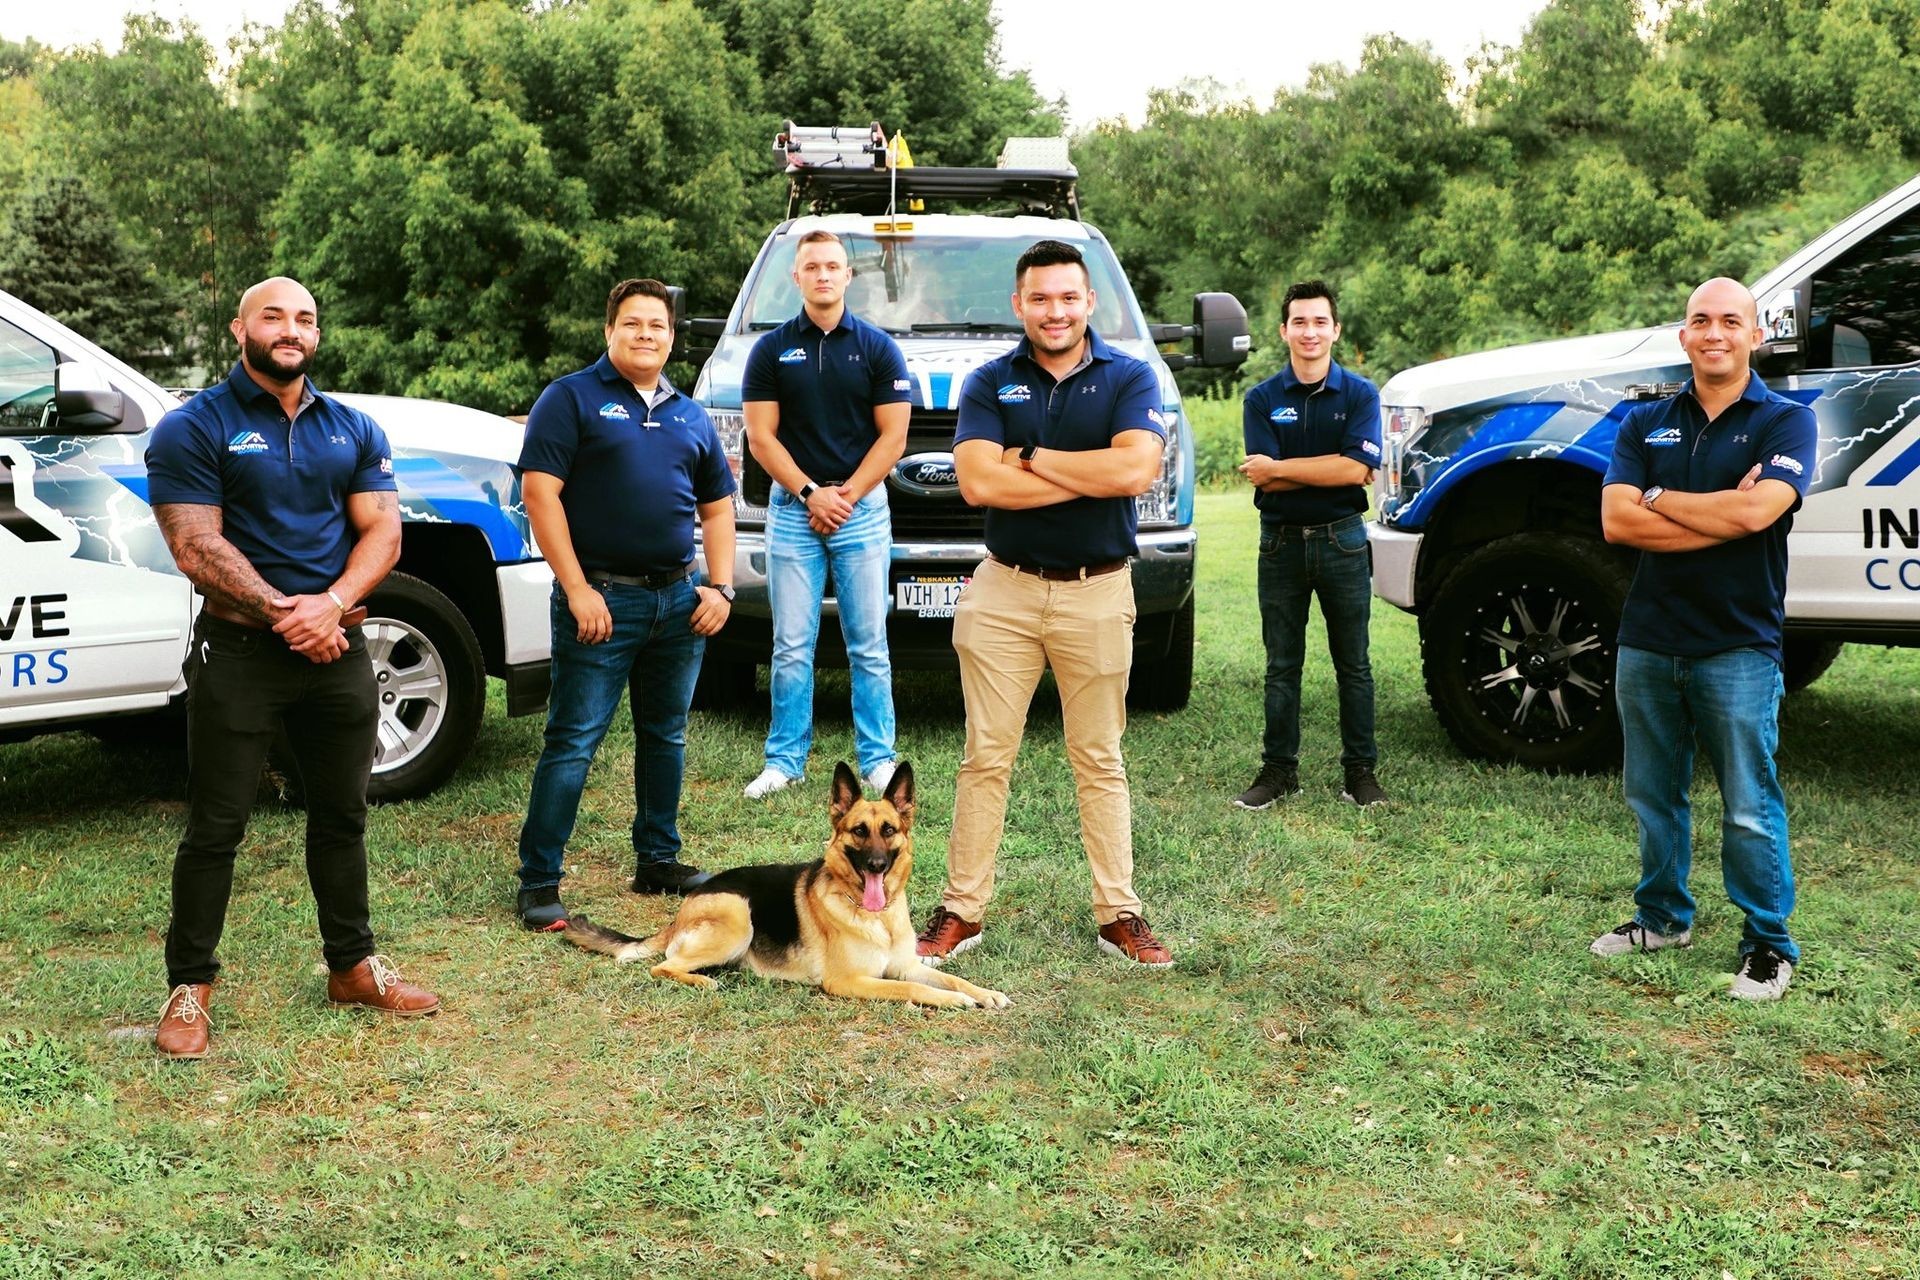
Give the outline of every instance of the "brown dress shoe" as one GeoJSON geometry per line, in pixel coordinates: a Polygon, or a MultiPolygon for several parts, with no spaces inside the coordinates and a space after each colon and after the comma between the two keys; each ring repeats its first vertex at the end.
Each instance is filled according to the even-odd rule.
{"type": "Polygon", "coordinates": [[[969,922],[941,905],[934,908],[916,941],[916,951],[922,962],[931,967],[939,967],[949,958],[979,944],[982,926],[978,923],[969,922]]]}
{"type": "Polygon", "coordinates": [[[1150,968],[1163,968],[1172,967],[1174,960],[1170,950],[1158,940],[1142,917],[1130,912],[1124,912],[1112,922],[1098,930],[1099,945],[1104,950],[1150,968]]]}
{"type": "Polygon", "coordinates": [[[333,1004],[365,1006],[394,1016],[407,1017],[425,1016],[436,1013],[440,1003],[437,995],[404,980],[395,966],[384,956],[372,955],[348,970],[331,972],[328,981],[328,998],[333,1004]]]}
{"type": "Polygon", "coordinates": [[[207,1007],[212,984],[179,984],[173,988],[163,1005],[155,1037],[156,1048],[163,1057],[175,1060],[197,1060],[207,1056],[210,1034],[210,1020],[207,1007]]]}

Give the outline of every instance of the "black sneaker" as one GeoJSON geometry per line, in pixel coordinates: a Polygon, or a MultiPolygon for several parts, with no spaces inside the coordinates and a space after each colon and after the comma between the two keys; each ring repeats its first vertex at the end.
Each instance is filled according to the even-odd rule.
{"type": "Polygon", "coordinates": [[[1279,799],[1298,794],[1300,790],[1296,763],[1265,762],[1251,786],[1233,801],[1234,806],[1244,809],[1258,811],[1272,807],[1279,799]]]}
{"type": "Polygon", "coordinates": [[[568,923],[567,913],[560,899],[558,885],[522,888],[517,895],[516,913],[524,928],[535,931],[559,931],[565,929],[568,923]]]}
{"type": "Polygon", "coordinates": [[[1389,804],[1389,796],[1379,784],[1372,765],[1356,765],[1346,768],[1342,798],[1363,808],[1389,804]]]}
{"type": "Polygon", "coordinates": [[[697,868],[675,861],[637,863],[635,875],[630,885],[632,892],[646,894],[683,894],[705,880],[708,876],[697,868]]]}

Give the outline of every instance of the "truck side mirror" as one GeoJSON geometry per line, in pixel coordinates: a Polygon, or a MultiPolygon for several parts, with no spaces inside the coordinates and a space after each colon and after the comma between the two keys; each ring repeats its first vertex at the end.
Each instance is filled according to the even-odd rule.
{"type": "Polygon", "coordinates": [[[1195,294],[1192,325],[1156,324],[1148,326],[1150,339],[1157,344],[1194,338],[1197,350],[1194,354],[1169,354],[1164,357],[1169,368],[1177,369],[1195,366],[1232,366],[1244,363],[1250,352],[1250,337],[1245,309],[1231,293],[1208,292],[1195,294]]]}
{"type": "Polygon", "coordinates": [[[1803,290],[1798,285],[1789,285],[1773,291],[1758,301],[1757,310],[1761,338],[1752,355],[1752,366],[1764,376],[1777,376],[1797,371],[1807,366],[1807,345],[1803,312],[1803,290]]]}
{"type": "Polygon", "coordinates": [[[104,369],[92,362],[69,361],[57,365],[55,371],[55,408],[59,425],[64,430],[88,432],[135,431],[142,429],[140,422],[125,426],[127,406],[125,396],[113,387],[104,369]]]}

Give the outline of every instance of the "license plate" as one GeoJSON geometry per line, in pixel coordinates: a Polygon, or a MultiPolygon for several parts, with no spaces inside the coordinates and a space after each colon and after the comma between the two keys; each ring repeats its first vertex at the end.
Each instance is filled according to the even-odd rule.
{"type": "Polygon", "coordinates": [[[959,575],[903,578],[895,583],[895,602],[898,609],[922,618],[952,618],[959,595],[970,579],[959,575]]]}

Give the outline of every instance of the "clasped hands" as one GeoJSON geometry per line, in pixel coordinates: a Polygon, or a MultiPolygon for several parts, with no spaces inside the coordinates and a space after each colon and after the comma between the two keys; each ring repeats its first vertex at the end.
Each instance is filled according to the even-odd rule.
{"type": "Polygon", "coordinates": [[[341,622],[345,609],[326,593],[286,596],[274,595],[268,602],[271,610],[285,610],[273,623],[272,629],[284,639],[291,650],[318,664],[330,663],[348,652],[349,642],[341,622]]]}

